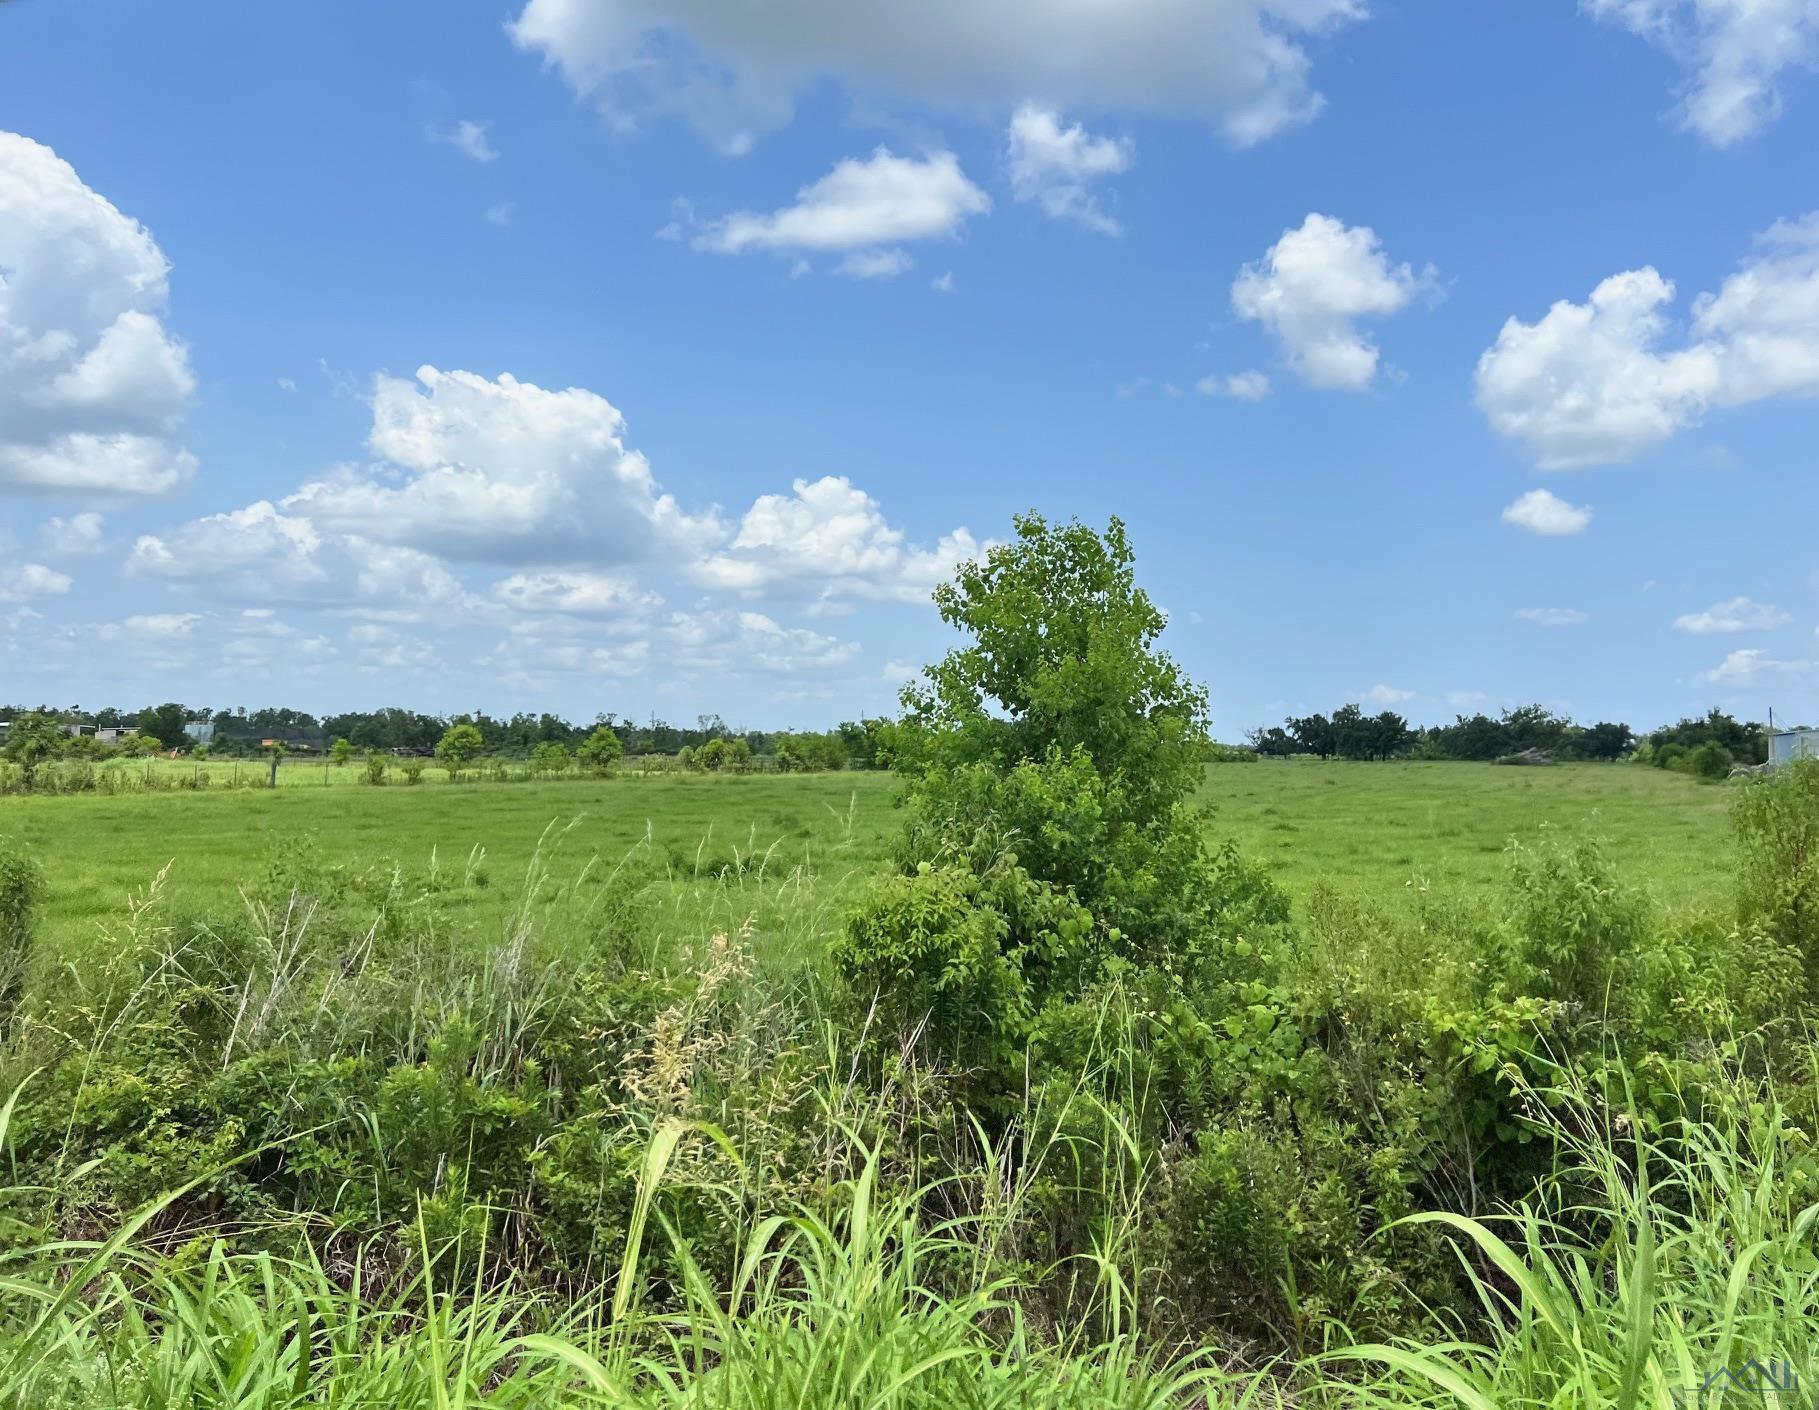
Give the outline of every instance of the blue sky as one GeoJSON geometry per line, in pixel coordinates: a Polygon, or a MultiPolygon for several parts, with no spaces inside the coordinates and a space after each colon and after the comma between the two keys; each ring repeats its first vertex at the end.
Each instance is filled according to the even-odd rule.
{"type": "Polygon", "coordinates": [[[1427,720],[1529,700],[1644,725],[1711,706],[1819,717],[1819,592],[1812,451],[1819,422],[1819,2],[1799,0],[1547,0],[1388,4],[1346,0],[966,0],[877,8],[844,0],[513,0],[509,3],[203,7],[17,0],[0,13],[0,698],[75,703],[538,709],[812,725],[889,708],[898,682],[947,644],[926,587],[1025,510],[1130,524],[1144,581],[1172,616],[1167,645],[1211,688],[1219,734],[1359,698],[1427,720]]]}

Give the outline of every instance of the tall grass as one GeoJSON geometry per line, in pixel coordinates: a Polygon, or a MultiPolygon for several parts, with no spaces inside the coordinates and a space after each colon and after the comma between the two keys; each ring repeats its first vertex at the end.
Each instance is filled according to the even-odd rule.
{"type": "Polygon", "coordinates": [[[1367,1372],[1354,1404],[1508,1410],[1524,1407],[1607,1406],[1628,1410],[1748,1403],[1776,1408],[1811,1401],[1742,1387],[1765,1384],[1761,1367],[1790,1368],[1797,1379],[1819,1373],[1819,1165],[1774,1084],[1734,1072],[1707,1093],[1684,1093],[1683,1116],[1659,1125],[1620,1108],[1615,1115],[1580,1082],[1536,1095],[1549,1113],[1544,1133],[1557,1143],[1562,1168],[1535,1198],[1498,1217],[1475,1220],[1436,1211],[1406,1220],[1449,1229],[1486,1320],[1477,1335],[1442,1341],[1354,1345],[1332,1353],[1321,1364],[1367,1372]]]}
{"type": "MultiPolygon", "coordinates": [[[[0,1268],[0,1406],[278,1409],[284,1407],[643,1406],[698,1410],[970,1410],[1284,1406],[1645,1407],[1721,1404],[1709,1387],[1756,1364],[1804,1375],[1819,1355],[1819,1168],[1774,1087],[1734,1071],[1688,1103],[1688,1119],[1654,1126],[1577,1085],[1537,1094],[1538,1126],[1559,1148],[1558,1173],[1537,1199],[1490,1219],[1416,1215],[1451,1232],[1486,1319],[1476,1335],[1345,1345],[1302,1361],[1238,1372],[1212,1353],[1151,1345],[1129,1330],[1095,1338],[1086,1319],[1063,1327],[1030,1320],[1027,1283],[990,1255],[1024,1211],[1018,1187],[986,1212],[931,1219],[940,1191],[889,1189],[877,1150],[858,1147],[852,1174],[816,1203],[753,1219],[729,1268],[711,1270],[664,1219],[659,1195],[675,1178],[678,1149],[724,1137],[677,1123],[661,1127],[648,1150],[617,1284],[573,1303],[533,1295],[509,1279],[447,1287],[437,1268],[488,1262],[426,1247],[410,1271],[361,1250],[334,1264],[302,1245],[296,1257],[236,1253],[208,1238],[170,1252],[145,1237],[151,1207],[102,1240],[17,1241],[0,1268]],[[668,1240],[677,1294],[659,1310],[644,1310],[639,1244],[668,1240]]],[[[1770,1391],[1752,1404],[1804,1404],[1770,1391]]]]}

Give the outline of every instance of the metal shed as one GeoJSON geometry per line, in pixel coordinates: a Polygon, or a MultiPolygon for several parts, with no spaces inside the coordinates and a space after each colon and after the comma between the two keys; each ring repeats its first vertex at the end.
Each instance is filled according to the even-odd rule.
{"type": "Polygon", "coordinates": [[[1819,758],[1819,729],[1802,728],[1776,731],[1770,734],[1768,761],[1771,767],[1777,767],[1800,758],[1819,758]]]}

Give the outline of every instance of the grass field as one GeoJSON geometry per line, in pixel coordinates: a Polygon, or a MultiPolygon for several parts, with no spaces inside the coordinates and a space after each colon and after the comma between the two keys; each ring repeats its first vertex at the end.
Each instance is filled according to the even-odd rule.
{"type": "MultiPolygon", "coordinates": [[[[276,841],[306,836],[325,862],[359,868],[398,865],[409,878],[469,874],[480,883],[447,892],[451,923],[502,926],[522,896],[527,869],[537,855],[548,874],[538,904],[561,904],[624,862],[667,874],[680,927],[737,924],[788,899],[793,929],[826,931],[860,882],[880,870],[894,819],[894,780],[872,772],[786,776],[625,775],[605,780],[493,783],[356,786],[359,769],[287,764],[281,788],[0,799],[0,830],[21,838],[42,859],[49,877],[46,930],[59,943],[82,944],[169,864],[168,895],[187,908],[231,906],[238,888],[259,874],[276,841]]],[[[1248,853],[1267,861],[1297,899],[1322,882],[1381,896],[1413,884],[1473,888],[1495,880],[1507,841],[1547,826],[1603,836],[1624,872],[1671,905],[1719,894],[1729,863],[1724,841],[1728,791],[1654,769],[1590,765],[1519,769],[1459,764],[1268,763],[1211,768],[1198,801],[1211,809],[1210,836],[1235,838],[1248,853]]]]}

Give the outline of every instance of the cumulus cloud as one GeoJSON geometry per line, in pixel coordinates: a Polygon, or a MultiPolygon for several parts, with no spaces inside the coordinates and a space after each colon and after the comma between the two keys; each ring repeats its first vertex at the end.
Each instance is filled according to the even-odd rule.
{"type": "Polygon", "coordinates": [[[1575,506],[1546,490],[1537,489],[1524,493],[1502,511],[1501,517],[1504,522],[1541,536],[1570,536],[1582,533],[1588,528],[1595,514],[1590,507],[1575,506]]]}
{"type": "Polygon", "coordinates": [[[578,571],[513,574],[493,586],[493,595],[502,602],[524,612],[553,612],[591,616],[632,617],[662,604],[661,596],[641,589],[627,576],[578,571]]]}
{"type": "Polygon", "coordinates": [[[1388,317],[1404,309],[1431,278],[1416,274],[1408,264],[1392,264],[1373,229],[1347,226],[1330,216],[1312,212],[1300,227],[1286,231],[1258,262],[1244,266],[1231,288],[1232,307],[1240,317],[1260,323],[1276,337],[1291,368],[1311,386],[1358,391],[1371,385],[1378,371],[1379,349],[1358,327],[1359,319],[1388,317]]]}
{"type": "Polygon", "coordinates": [[[760,7],[699,0],[528,0],[509,29],[518,46],[539,56],[622,131],[649,114],[681,114],[725,152],[749,150],[756,136],[790,121],[795,90],[830,74],[862,89],[936,103],[1006,108],[1035,94],[1060,107],[1124,108],[1209,118],[1235,145],[1248,145],[1313,118],[1323,103],[1310,81],[1309,41],[1365,16],[1364,0],[1147,0],[1119,5],[1070,3],[1066,0],[928,0],[918,5],[871,5],[842,0],[777,0],[760,7]]]}
{"type": "Polygon", "coordinates": [[[67,594],[73,581],[69,576],[39,563],[30,562],[14,564],[0,562],[0,603],[18,604],[34,599],[67,594]]]}
{"type": "Polygon", "coordinates": [[[201,613],[177,613],[140,614],[127,617],[119,626],[125,635],[171,638],[188,636],[196,624],[203,619],[201,613]]]}
{"type": "Polygon", "coordinates": [[[1380,683],[1364,693],[1364,698],[1367,702],[1387,707],[1407,702],[1415,697],[1415,692],[1380,683]]]}
{"type": "Polygon", "coordinates": [[[1525,444],[1543,469],[1572,469],[1633,459],[1700,421],[1710,408],[1740,406],[1777,396],[1809,396],[1819,393],[1819,213],[1778,223],[1757,239],[1757,251],[1714,292],[1695,299],[1689,331],[1681,346],[1671,346],[1668,309],[1676,287],[1650,266],[1603,279],[1583,305],[1561,300],[1533,325],[1512,316],[1477,364],[1476,401],[1496,432],[1525,444]]]}
{"type": "Polygon", "coordinates": [[[1813,662],[1772,659],[1764,649],[1741,649],[1728,654],[1718,666],[1702,673],[1701,680],[1745,688],[1767,684],[1812,670],[1813,662]]]}
{"type": "Polygon", "coordinates": [[[1227,375],[1213,374],[1197,380],[1196,389],[1204,395],[1224,397],[1237,400],[1253,402],[1267,398],[1273,390],[1268,375],[1253,369],[1227,375]]]}
{"type": "Polygon", "coordinates": [[[1568,627],[1581,625],[1589,621],[1589,614],[1581,610],[1568,608],[1531,608],[1517,609],[1514,615],[1516,620],[1533,625],[1550,628],[1568,627]]]}
{"type": "Polygon", "coordinates": [[[1746,596],[1738,596],[1698,612],[1684,614],[1676,618],[1673,625],[1676,630],[1698,635],[1735,633],[1772,630],[1788,624],[1792,619],[1790,615],[1771,605],[1758,603],[1746,596]]]}
{"type": "Polygon", "coordinates": [[[449,146],[472,161],[483,164],[490,164],[498,159],[499,153],[492,144],[489,135],[490,123],[463,119],[447,127],[431,126],[425,129],[426,135],[431,142],[449,146]]]}
{"type": "Polygon", "coordinates": [[[40,531],[40,539],[46,554],[69,557],[94,555],[103,550],[104,519],[100,513],[84,512],[65,517],[55,516],[46,521],[40,531]]]}
{"type": "Polygon", "coordinates": [[[168,298],[168,262],[148,231],[83,183],[73,168],[47,147],[14,133],[0,131],[0,490],[123,498],[168,492],[192,476],[195,461],[182,445],[183,417],[195,386],[186,351],[160,321],[168,298]]]}
{"type": "Polygon", "coordinates": [[[496,379],[424,366],[412,381],[390,376],[376,379],[370,447],[381,464],[348,468],[306,485],[283,501],[284,514],[337,533],[421,548],[446,557],[517,564],[638,562],[673,554],[691,555],[719,540],[724,530],[712,513],[691,517],[660,491],[644,456],[624,446],[624,416],[600,395],[584,389],[547,390],[504,374],[496,379]]]}
{"type": "Polygon", "coordinates": [[[1092,135],[1079,123],[1068,126],[1056,110],[1027,102],[1016,110],[1010,121],[1007,138],[1007,158],[1013,193],[1017,201],[1035,203],[1050,217],[1071,221],[1097,233],[1116,235],[1123,232],[1119,222],[1101,210],[1090,186],[1094,181],[1127,170],[1134,154],[1129,140],[1092,135]]]}
{"type": "Polygon", "coordinates": [[[1819,63],[1819,7],[1810,0],[1583,0],[1584,7],[1593,17],[1625,27],[1670,53],[1688,72],[1677,114],[1680,124],[1714,146],[1729,147],[1757,133],[1781,115],[1783,77],[1819,63]]]}
{"type": "Polygon", "coordinates": [[[798,191],[795,203],[770,213],[737,212],[702,226],[691,242],[697,250],[734,255],[755,250],[789,254],[845,253],[849,259],[842,272],[868,274],[898,273],[909,267],[907,257],[893,247],[904,242],[955,238],[969,218],[990,211],[990,198],[966,177],[955,154],[941,150],[920,158],[898,156],[882,145],[867,159],[844,159],[825,176],[798,191]]]}
{"type": "Polygon", "coordinates": [[[415,549],[322,531],[308,519],[286,513],[266,500],[241,509],[202,517],[161,535],[140,535],[126,561],[128,576],[205,589],[243,601],[288,603],[334,608],[367,606],[410,613],[462,600],[464,590],[449,569],[434,557],[415,549]]]}
{"type": "Polygon", "coordinates": [[[890,525],[877,501],[846,478],[829,476],[815,481],[795,480],[791,495],[761,495],[743,517],[731,542],[699,563],[695,575],[705,585],[747,594],[779,589],[814,594],[824,604],[851,597],[922,602],[959,562],[976,557],[985,548],[963,527],[945,535],[932,547],[909,546],[902,531],[890,525]]]}

